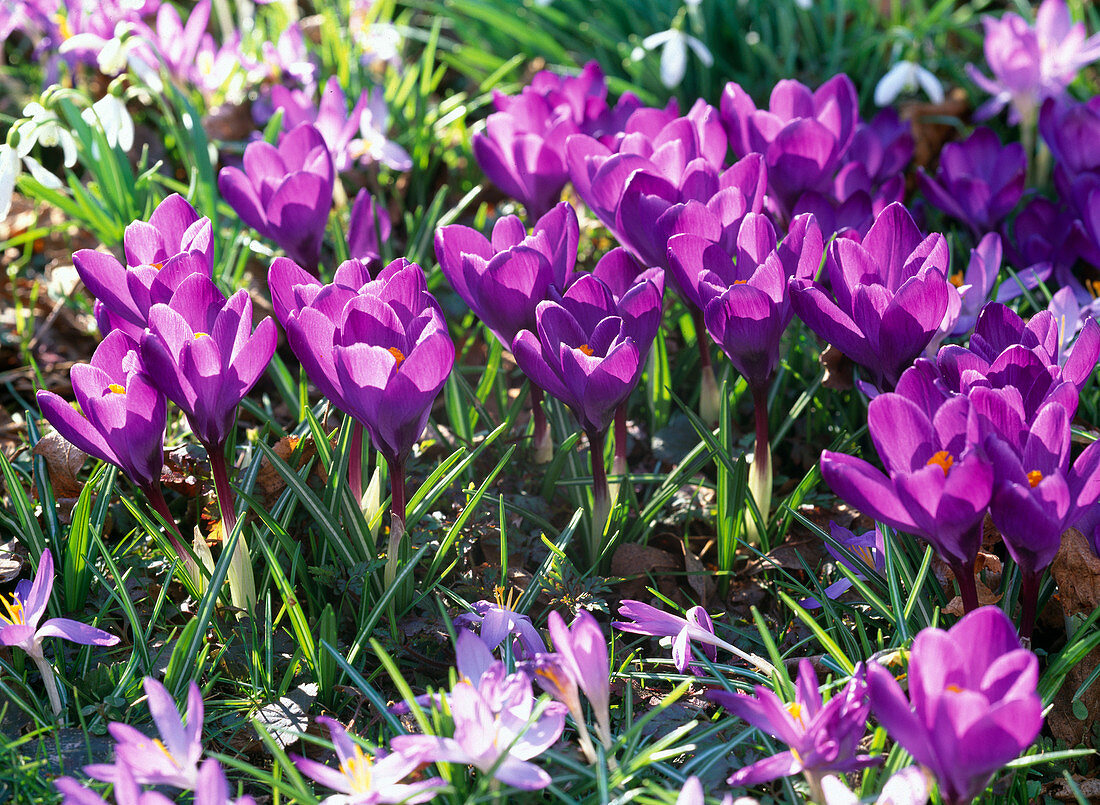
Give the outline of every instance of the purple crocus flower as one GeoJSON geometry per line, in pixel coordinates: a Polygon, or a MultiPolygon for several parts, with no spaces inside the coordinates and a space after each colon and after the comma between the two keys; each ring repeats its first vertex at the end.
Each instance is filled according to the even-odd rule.
{"type": "Polygon", "coordinates": [[[528,615],[516,612],[502,602],[479,601],[472,604],[473,612],[460,614],[453,621],[455,626],[466,629],[478,624],[481,641],[490,649],[495,649],[510,635],[515,637],[514,649],[517,656],[529,658],[546,651],[545,643],[528,615]]]}
{"type": "Polygon", "coordinates": [[[814,91],[794,80],[780,80],[772,90],[768,110],[758,109],[749,95],[734,81],[726,85],[721,102],[721,118],[734,153],[740,157],[753,152],[763,153],[767,166],[769,198],[782,219],[788,219],[799,197],[808,191],[828,192],[831,181],[854,137],[858,120],[858,100],[854,85],[846,75],[840,74],[831,78],[814,91]]]}
{"type": "Polygon", "coordinates": [[[135,485],[144,490],[159,485],[163,460],[163,444],[167,413],[166,398],[152,383],[143,370],[136,343],[122,330],[114,330],[96,348],[90,363],[74,365],[70,374],[74,395],[80,407],[79,413],[57,394],[44,390],[37,391],[37,399],[44,416],[65,439],[90,455],[119,467],[135,485]]]}
{"type": "Polygon", "coordinates": [[[581,749],[590,764],[598,763],[599,757],[590,738],[580,698],[578,684],[565,657],[557,653],[541,653],[532,659],[521,664],[519,669],[531,675],[541,688],[554,699],[564,705],[573,719],[581,749]]]}
{"type": "Polygon", "coordinates": [[[975,326],[979,313],[988,300],[995,284],[1002,263],[1002,241],[998,234],[991,232],[982,237],[977,246],[971,250],[970,258],[965,273],[955,273],[950,276],[950,282],[958,288],[961,296],[960,310],[950,331],[950,335],[959,336],[969,333],[975,326]]]}
{"type": "Polygon", "coordinates": [[[333,162],[321,133],[311,125],[303,123],[282,137],[277,148],[265,142],[251,142],[245,150],[243,161],[244,171],[234,167],[223,168],[218,175],[218,186],[222,195],[242,220],[261,235],[274,241],[293,259],[315,273],[319,263],[325,227],[332,204],[335,176],[333,162]]]}
{"type": "Polygon", "coordinates": [[[842,499],[881,522],[927,539],[953,570],[967,611],[977,606],[973,567],[982,539],[981,526],[993,489],[993,468],[981,448],[982,437],[979,414],[968,398],[960,396],[943,401],[933,412],[899,393],[886,393],[873,399],[868,408],[868,429],[887,475],[862,459],[829,451],[822,452],[821,469],[825,480],[842,499]]]}
{"type": "MultiPolygon", "coordinates": [[[[878,527],[858,535],[848,529],[831,521],[830,526],[830,538],[860,559],[861,563],[854,563],[826,541],[825,548],[835,562],[843,565],[857,578],[861,580],[867,579],[865,572],[869,569],[881,574],[885,571],[885,549],[883,532],[878,527]]],[[[824,595],[831,600],[837,598],[853,586],[853,582],[845,576],[824,588],[824,595]]],[[[802,606],[812,609],[820,608],[822,603],[815,598],[807,598],[800,602],[802,606]]]]}
{"type": "Polygon", "coordinates": [[[1070,468],[1070,419],[1066,408],[1055,401],[1045,405],[1028,425],[1021,449],[993,433],[987,438],[986,447],[995,468],[995,484],[990,510],[993,521],[1021,572],[1022,638],[1030,639],[1035,614],[1040,576],[1053,560],[1061,544],[1063,533],[1100,499],[1100,443],[1090,443],[1070,468]]]}
{"type": "Polygon", "coordinates": [[[359,118],[369,102],[369,93],[364,91],[349,114],[347,106],[347,98],[336,76],[331,76],[322,89],[319,107],[314,105],[310,95],[303,90],[290,88],[278,84],[271,87],[270,100],[273,110],[283,110],[283,129],[288,132],[303,124],[310,124],[321,134],[332,158],[335,170],[339,173],[349,169],[355,160],[350,153],[350,145],[359,130],[359,118]]]}
{"type": "Polygon", "coordinates": [[[181,283],[168,302],[153,305],[149,313],[149,328],[141,338],[140,351],[147,374],[167,397],[177,404],[187,417],[193,432],[205,446],[217,450],[223,445],[235,420],[238,405],[263,374],[276,347],[277,333],[274,321],[267,317],[253,329],[251,300],[247,291],[241,290],[227,300],[208,276],[193,274],[181,283]]]}
{"type": "Polygon", "coordinates": [[[581,610],[569,628],[559,613],[552,611],[548,618],[548,626],[552,643],[569,674],[587,698],[594,712],[600,739],[606,749],[611,747],[611,736],[609,706],[610,688],[610,676],[608,654],[608,643],[599,624],[591,613],[586,610],[581,610]]]}
{"type": "Polygon", "coordinates": [[[672,637],[672,656],[677,669],[682,673],[688,669],[693,641],[701,644],[703,653],[714,661],[717,657],[715,647],[729,651],[767,674],[775,672],[773,666],[762,658],[742,650],[716,636],[710,616],[703,607],[692,607],[685,613],[687,617],[680,617],[639,601],[625,600],[620,603],[618,615],[625,620],[612,622],[611,626],[621,631],[658,637],[672,637]]]}
{"type": "Polygon", "coordinates": [[[403,735],[390,740],[391,749],[404,754],[418,756],[421,762],[445,762],[471,765],[509,786],[523,790],[539,790],[553,781],[549,774],[530,761],[555,743],[563,731],[565,706],[555,703],[548,705],[533,719],[535,704],[530,681],[524,674],[516,674],[506,697],[499,701],[492,701],[479,689],[465,682],[458,683],[449,695],[454,727],[453,738],[424,735],[403,735]]]}
{"type": "Polygon", "coordinates": [[[148,785],[167,785],[186,790],[197,788],[199,780],[199,763],[202,757],[203,700],[197,684],[193,681],[189,684],[186,717],[186,724],[181,717],[174,699],[161,683],[147,676],[143,683],[150,712],[160,738],[152,739],[127,724],[112,721],[108,729],[115,742],[115,764],[95,764],[84,767],[84,772],[94,779],[115,783],[119,778],[119,768],[128,768],[137,783],[148,785]]]}
{"type": "Polygon", "coordinates": [[[889,669],[873,663],[868,670],[868,683],[873,713],[889,734],[938,780],[941,798],[948,805],[965,805],[985,790],[996,772],[1028,747],[1042,728],[1042,702],[1036,691],[1039,663],[1033,653],[1021,647],[1010,619],[999,609],[989,605],[969,613],[947,631],[927,627],[916,636],[909,654],[908,700],[889,669]]]}
{"type": "Polygon", "coordinates": [[[348,228],[348,252],[350,257],[372,263],[381,259],[381,242],[388,241],[392,230],[392,224],[386,209],[375,201],[374,197],[364,187],[356,196],[351,210],[348,228]]]}
{"type": "Polygon", "coordinates": [[[985,30],[984,50],[987,63],[993,74],[992,81],[973,65],[967,65],[968,75],[980,88],[994,96],[977,110],[974,118],[981,120],[993,116],[1007,105],[1012,105],[1008,122],[1033,125],[1040,105],[1046,98],[1062,96],[1081,68],[1100,58],[1100,35],[1087,37],[1084,23],[1074,24],[1065,0],[1043,0],[1038,9],[1034,27],[1016,13],[1006,13],[999,19],[986,15],[981,19],[985,30]]]}
{"type": "Polygon", "coordinates": [[[579,227],[575,211],[568,202],[561,202],[537,220],[529,236],[519,217],[508,216],[497,219],[490,240],[469,226],[453,225],[440,228],[435,234],[435,251],[442,271],[456,292],[485,324],[505,347],[509,348],[520,330],[535,330],[537,305],[549,297],[550,286],[565,288],[574,271],[579,237],[579,227]]]}
{"type": "Polygon", "coordinates": [[[944,212],[967,225],[977,238],[995,230],[1018,203],[1024,191],[1027,157],[1021,144],[1016,142],[1002,146],[998,136],[991,129],[980,127],[962,143],[950,143],[943,148],[934,178],[921,170],[918,174],[922,190],[931,203],[944,212]]]}
{"type": "Polygon", "coordinates": [[[445,784],[442,778],[436,777],[413,783],[400,782],[421,765],[422,761],[418,756],[380,750],[368,755],[359,744],[351,739],[343,727],[333,719],[321,716],[317,720],[329,729],[339,765],[339,770],[292,753],[291,758],[298,770],[312,779],[340,793],[324,798],[321,805],[379,805],[385,803],[418,803],[430,801],[445,784]]]}
{"type": "Polygon", "coordinates": [[[188,84],[193,79],[197,66],[197,55],[210,18],[211,0],[201,0],[190,10],[186,24],[182,22],[179,13],[171,3],[163,3],[157,10],[155,28],[143,26],[145,35],[172,76],[188,84]]]}
{"type": "Polygon", "coordinates": [[[937,233],[923,238],[907,209],[897,202],[884,210],[861,243],[849,238],[834,239],[827,252],[827,271],[833,297],[820,282],[797,278],[790,279],[793,308],[810,329],[867,370],[872,383],[879,389],[893,388],[901,374],[924,349],[938,329],[948,308],[949,295],[955,293],[946,276],[949,252],[945,238],[937,233]]]}
{"type": "Polygon", "coordinates": [[[1077,102],[1068,97],[1050,98],[1043,104],[1039,118],[1039,129],[1055,160],[1054,180],[1060,195],[1067,199],[1072,198],[1074,180],[1083,174],[1100,174],[1100,151],[1095,145],[1100,134],[1100,100],[1096,96],[1085,102],[1077,102]]]}
{"type": "Polygon", "coordinates": [[[162,201],[153,212],[148,222],[136,221],[128,225],[124,234],[125,266],[110,254],[83,248],[73,255],[74,265],[85,286],[97,300],[95,311],[100,329],[105,335],[115,329],[122,330],[135,340],[139,339],[147,324],[149,308],[155,303],[167,301],[183,279],[194,273],[211,276],[214,252],[211,221],[206,217],[201,217],[181,195],[173,194],[162,201]]]}
{"type": "Polygon", "coordinates": [[[44,659],[43,642],[47,637],[58,637],[78,644],[110,646],[118,643],[120,638],[104,631],[68,618],[52,618],[39,625],[41,619],[46,612],[54,582],[54,564],[51,552],[47,549],[41,553],[33,582],[19,581],[10,602],[0,597],[0,645],[22,648],[35,664],[41,675],[55,716],[60,716],[62,709],[52,668],[44,659]]]}
{"type": "Polygon", "coordinates": [[[754,687],[755,696],[718,690],[708,692],[708,697],[748,723],[788,744],[789,750],[759,761],[735,772],[727,781],[731,785],[750,786],[801,772],[810,784],[813,801],[822,801],[819,782],[824,774],[857,771],[881,763],[882,758],[858,754],[860,742],[864,736],[870,707],[862,665],[844,688],[827,702],[823,702],[811,661],[803,659],[800,663],[794,701],[787,705],[771,690],[763,686],[754,687]]]}

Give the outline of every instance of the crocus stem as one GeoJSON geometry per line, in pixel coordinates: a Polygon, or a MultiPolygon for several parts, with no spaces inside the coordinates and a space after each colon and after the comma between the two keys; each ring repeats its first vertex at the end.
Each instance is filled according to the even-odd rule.
{"type": "MultiPolygon", "coordinates": [[[[253,572],[245,534],[242,530],[237,540],[235,550],[230,562],[228,573],[232,605],[247,612],[252,611],[257,602],[253,572]]],[[[237,518],[235,510],[235,498],[230,485],[223,444],[213,445],[205,445],[209,459],[217,497],[222,516],[222,530],[223,546],[228,544],[237,525],[237,518]]]]}
{"type": "Polygon", "coordinates": [[[40,673],[45,688],[55,717],[59,717],[63,711],[57,685],[57,680],[52,667],[45,659],[39,647],[38,651],[28,653],[40,673]]]}
{"type": "Polygon", "coordinates": [[[348,483],[354,499],[357,505],[361,505],[363,490],[362,480],[363,474],[362,443],[363,445],[363,425],[356,419],[353,424],[349,448],[348,471],[348,483]]]}
{"type": "MultiPolygon", "coordinates": [[[[753,401],[755,425],[755,441],[753,462],[749,470],[749,490],[760,514],[763,525],[766,527],[769,514],[772,489],[772,468],[771,464],[767,384],[752,388],[751,394],[753,401]]],[[[752,544],[759,544],[761,536],[754,518],[748,513],[746,535],[752,544]]]]}
{"type": "Polygon", "coordinates": [[[697,347],[700,355],[701,375],[699,414],[704,423],[711,427],[717,424],[721,408],[718,386],[710,355],[709,345],[702,313],[696,310],[691,314],[696,334],[697,347]]]}
{"type": "MultiPolygon", "coordinates": [[[[626,475],[627,469],[626,448],[627,438],[626,403],[622,403],[616,410],[614,421],[614,454],[611,475],[621,478],[626,475]]],[[[616,501],[623,481],[613,481],[609,487],[609,495],[612,501],[616,501]]]]}
{"type": "Polygon", "coordinates": [[[544,394],[542,389],[531,383],[529,395],[532,410],[533,432],[533,452],[532,459],[537,464],[544,464],[550,462],[553,456],[553,444],[545,412],[542,406],[544,394]]]}
{"type": "Polygon", "coordinates": [[[589,441],[593,481],[594,504],[588,556],[593,567],[598,563],[602,546],[603,534],[611,511],[611,500],[604,461],[605,431],[591,430],[587,435],[589,441]]]}
{"type": "Polygon", "coordinates": [[[400,549],[402,540],[405,534],[406,512],[405,468],[404,461],[387,458],[391,488],[391,524],[387,552],[387,559],[384,575],[385,587],[389,589],[397,575],[400,559],[400,549]]]}
{"type": "Polygon", "coordinates": [[[184,569],[198,584],[200,577],[197,571],[197,566],[193,560],[191,555],[184,546],[184,539],[177,525],[166,500],[159,482],[155,482],[142,489],[156,512],[161,515],[168,527],[166,535],[183,564],[184,569]]]}
{"type": "Polygon", "coordinates": [[[1036,616],[1040,582],[1040,574],[1032,571],[1021,569],[1021,590],[1020,594],[1021,608],[1020,637],[1029,648],[1033,630],[1036,616]]]}
{"type": "Polygon", "coordinates": [[[964,563],[953,561],[949,563],[953,573],[955,575],[965,614],[977,609],[979,604],[975,579],[975,563],[972,558],[964,563]]]}
{"type": "Polygon", "coordinates": [[[807,782],[810,790],[810,797],[809,801],[815,803],[827,803],[822,787],[821,773],[803,769],[803,774],[804,778],[807,782]]]}

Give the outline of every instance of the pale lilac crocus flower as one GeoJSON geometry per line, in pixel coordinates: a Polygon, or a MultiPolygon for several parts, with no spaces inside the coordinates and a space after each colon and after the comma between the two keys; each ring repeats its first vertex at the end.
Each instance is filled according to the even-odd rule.
{"type": "Polygon", "coordinates": [[[686,669],[692,641],[721,648],[732,653],[767,675],[773,674],[775,669],[769,662],[754,654],[746,652],[716,636],[709,616],[699,607],[690,609],[687,618],[668,613],[642,602],[634,600],[623,600],[619,608],[619,616],[624,620],[612,622],[612,626],[622,631],[658,637],[672,637],[677,666],[682,672],[686,669]]]}
{"type": "Polygon", "coordinates": [[[545,643],[528,616],[514,611],[503,601],[492,602],[483,600],[472,604],[472,612],[459,615],[454,620],[454,626],[469,629],[475,625],[479,626],[481,639],[489,649],[496,649],[510,634],[517,638],[513,645],[514,653],[522,658],[531,657],[546,651],[545,643]]]}
{"type": "Polygon", "coordinates": [[[146,785],[167,785],[186,790],[197,789],[200,781],[199,763],[203,753],[201,738],[204,708],[200,690],[193,681],[189,685],[186,719],[181,718],[174,699],[161,683],[147,676],[143,683],[149,709],[160,738],[150,738],[133,727],[119,722],[113,722],[107,727],[115,742],[115,764],[94,764],[84,767],[84,772],[94,779],[117,784],[123,767],[131,771],[136,782],[146,785]]]}
{"type": "Polygon", "coordinates": [[[39,622],[46,612],[54,581],[54,564],[51,552],[46,549],[41,555],[33,582],[19,581],[10,602],[0,597],[0,645],[19,647],[29,655],[40,673],[55,716],[61,715],[62,707],[52,666],[44,659],[43,642],[47,637],[58,637],[78,644],[110,646],[118,643],[120,638],[97,628],[66,618],[51,618],[39,627],[39,622]]]}
{"type": "MultiPolygon", "coordinates": [[[[194,791],[192,805],[255,805],[255,800],[247,795],[234,800],[230,796],[229,785],[220,763],[215,758],[207,758],[199,768],[197,785],[194,791]]],[[[155,791],[142,791],[134,777],[134,773],[130,766],[120,763],[113,791],[115,805],[171,805],[171,801],[162,793],[155,791]]],[[[109,803],[73,778],[63,777],[54,781],[55,786],[63,795],[62,805],[109,805],[109,803]]]]}
{"type": "Polygon", "coordinates": [[[422,763],[420,757],[399,752],[387,753],[380,749],[371,754],[366,753],[360,745],[351,739],[345,729],[335,719],[320,717],[316,720],[329,728],[339,765],[336,769],[295,754],[289,755],[298,770],[312,779],[340,793],[324,798],[321,805],[379,805],[385,803],[421,803],[431,800],[445,783],[442,778],[436,777],[413,783],[401,782],[422,763]]]}
{"type": "Polygon", "coordinates": [[[599,624],[590,612],[581,609],[571,626],[567,627],[561,615],[555,611],[550,612],[548,626],[552,642],[562,660],[562,664],[585,695],[593,709],[601,742],[606,749],[611,747],[611,735],[609,705],[610,693],[610,676],[608,650],[609,644],[599,624]]]}

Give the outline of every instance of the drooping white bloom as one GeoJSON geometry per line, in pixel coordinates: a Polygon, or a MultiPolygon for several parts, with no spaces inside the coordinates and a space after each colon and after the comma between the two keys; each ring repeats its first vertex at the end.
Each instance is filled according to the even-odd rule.
{"type": "Polygon", "coordinates": [[[108,143],[113,148],[116,144],[126,153],[132,148],[134,140],[134,125],[123,101],[116,97],[108,94],[95,103],[89,108],[82,111],[82,118],[90,125],[99,125],[103,131],[108,143]]]}
{"type": "Polygon", "coordinates": [[[930,71],[914,62],[905,60],[895,63],[876,85],[874,96],[875,103],[879,106],[888,106],[903,92],[914,92],[921,88],[933,103],[943,103],[945,95],[941,82],[930,71]]]}
{"type": "Polygon", "coordinates": [[[688,47],[692,50],[703,65],[709,67],[713,65],[713,55],[702,41],[674,27],[667,30],[650,35],[643,40],[640,48],[635,50],[633,56],[636,60],[644,55],[644,51],[652,51],[661,47],[660,75],[662,83],[665,87],[671,88],[680,85],[686,73],[688,47]]]}

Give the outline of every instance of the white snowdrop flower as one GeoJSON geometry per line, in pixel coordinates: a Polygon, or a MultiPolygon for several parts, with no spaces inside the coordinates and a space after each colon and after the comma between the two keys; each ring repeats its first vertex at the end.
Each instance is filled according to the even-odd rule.
{"type": "Polygon", "coordinates": [[[134,125],[124,103],[118,98],[112,95],[106,95],[90,107],[82,112],[82,118],[90,125],[95,125],[97,121],[104,133],[108,143],[112,147],[117,145],[126,153],[132,148],[134,139],[134,125]]]}
{"type": "Polygon", "coordinates": [[[14,149],[6,144],[0,144],[0,219],[6,218],[10,209],[16,179],[20,170],[20,160],[14,149]]]}
{"type": "Polygon", "coordinates": [[[686,73],[688,47],[692,50],[705,67],[712,66],[714,59],[706,45],[698,39],[676,28],[672,28],[649,36],[642,41],[641,46],[646,52],[661,47],[660,77],[663,85],[668,88],[678,86],[682,81],[686,73]]]}
{"type": "Polygon", "coordinates": [[[69,167],[75,165],[77,157],[77,146],[72,134],[67,128],[63,127],[55,112],[46,109],[36,102],[31,102],[24,107],[23,114],[28,119],[18,124],[20,138],[17,150],[19,157],[25,159],[36,143],[46,147],[62,147],[64,166],[69,167]]]}
{"type": "Polygon", "coordinates": [[[794,0],[796,6],[803,10],[810,10],[813,6],[813,0],[794,0]]]}
{"type": "Polygon", "coordinates": [[[914,92],[921,88],[933,103],[943,103],[945,96],[943,86],[934,74],[914,62],[902,60],[894,64],[876,85],[874,96],[875,103],[879,106],[888,106],[903,92],[914,92]]]}

